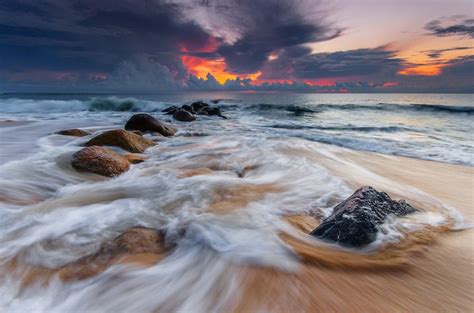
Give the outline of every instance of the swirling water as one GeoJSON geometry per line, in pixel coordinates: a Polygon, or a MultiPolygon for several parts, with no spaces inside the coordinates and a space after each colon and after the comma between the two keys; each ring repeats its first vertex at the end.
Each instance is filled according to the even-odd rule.
{"type": "MultiPolygon", "coordinates": [[[[472,166],[474,147],[472,139],[474,108],[471,95],[336,95],[211,93],[202,94],[133,95],[129,96],[97,95],[3,95],[0,100],[0,137],[2,145],[0,168],[0,263],[5,264],[16,258],[30,266],[57,268],[95,251],[101,243],[136,225],[156,228],[166,233],[166,239],[176,245],[176,249],[160,263],[147,269],[115,265],[95,278],[69,283],[54,279],[46,288],[38,284],[24,290],[13,278],[0,282],[0,308],[14,312],[34,311],[43,312],[150,312],[155,310],[189,312],[220,312],[228,310],[239,297],[240,274],[236,266],[257,265],[292,272],[298,267],[298,260],[278,234],[288,227],[279,217],[284,214],[299,213],[317,208],[323,216],[329,214],[333,205],[353,192],[342,178],[331,173],[323,164],[308,161],[304,153],[331,155],[334,148],[320,143],[352,149],[377,152],[472,166]],[[165,121],[175,124],[179,130],[176,136],[162,141],[145,152],[150,159],[117,178],[107,180],[76,172],[69,166],[68,159],[88,138],[66,137],[54,134],[56,130],[77,127],[94,132],[121,127],[134,112],[148,112],[165,121]],[[200,117],[194,123],[178,123],[160,112],[165,107],[199,99],[209,100],[218,99],[217,104],[228,118],[200,117]],[[210,175],[187,176],[186,171],[212,168],[210,175]],[[239,175],[247,167],[254,168],[246,176],[239,175]]],[[[439,224],[453,213],[434,215],[427,223],[439,224]]]]}

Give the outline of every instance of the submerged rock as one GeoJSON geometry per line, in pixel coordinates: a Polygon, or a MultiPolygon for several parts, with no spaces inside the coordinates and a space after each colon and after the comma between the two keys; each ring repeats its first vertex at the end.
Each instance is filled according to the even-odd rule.
{"type": "Polygon", "coordinates": [[[85,145],[88,146],[116,146],[133,153],[142,153],[148,148],[155,145],[153,141],[131,132],[120,129],[113,130],[107,131],[89,140],[85,145]]]}
{"type": "Polygon", "coordinates": [[[85,136],[90,135],[90,133],[86,131],[79,129],[65,129],[67,130],[62,130],[57,132],[56,134],[68,136],[84,137],[85,136]]]}
{"type": "Polygon", "coordinates": [[[173,136],[177,131],[174,127],[165,124],[159,121],[149,114],[145,114],[136,114],[131,117],[127,122],[124,129],[131,131],[136,130],[143,132],[157,132],[164,136],[173,136]]]}
{"type": "Polygon", "coordinates": [[[187,111],[183,110],[178,110],[173,114],[173,118],[179,121],[186,122],[190,122],[196,120],[196,119],[194,116],[194,115],[187,111]]]}
{"type": "Polygon", "coordinates": [[[118,176],[129,169],[130,164],[128,160],[124,157],[110,149],[97,146],[91,146],[82,149],[72,155],[71,164],[73,168],[79,171],[98,174],[103,176],[110,177],[118,176]]]}
{"type": "Polygon", "coordinates": [[[379,192],[368,185],[357,190],[347,199],[336,206],[332,214],[317,227],[310,234],[316,237],[330,241],[333,241],[345,246],[356,247],[366,245],[374,241],[378,232],[377,225],[384,223],[389,215],[394,215],[399,217],[413,213],[417,210],[403,200],[397,201],[393,200],[384,192],[379,192]]]}
{"type": "MultiPolygon", "coordinates": [[[[59,272],[59,277],[64,280],[83,279],[91,277],[96,275],[108,268],[108,267],[121,259],[135,255],[142,256],[146,254],[159,257],[165,254],[165,248],[163,242],[163,237],[160,231],[154,229],[141,227],[134,227],[127,230],[117,237],[104,243],[98,251],[92,255],[86,256],[73,263],[64,266],[59,272]]],[[[155,258],[158,262],[159,258],[155,258]]]]}

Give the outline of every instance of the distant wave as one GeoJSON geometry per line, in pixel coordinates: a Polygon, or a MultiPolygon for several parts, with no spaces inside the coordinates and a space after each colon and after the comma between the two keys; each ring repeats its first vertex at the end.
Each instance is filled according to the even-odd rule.
{"type": "Polygon", "coordinates": [[[310,107],[302,105],[286,104],[288,105],[276,104],[261,103],[259,104],[253,104],[242,107],[246,110],[270,111],[275,110],[282,110],[294,113],[295,114],[315,113],[319,112],[318,108],[316,107],[310,107]]]}
{"type": "Polygon", "coordinates": [[[307,129],[326,130],[345,131],[371,132],[387,132],[391,133],[393,132],[412,131],[412,129],[406,127],[392,126],[381,127],[361,126],[328,126],[306,125],[282,124],[274,124],[266,127],[282,129],[292,129],[296,130],[307,129]]]}
{"type": "Polygon", "coordinates": [[[319,113],[328,110],[352,110],[356,111],[360,110],[393,111],[408,111],[429,112],[460,113],[470,114],[474,113],[474,106],[464,106],[425,104],[403,104],[389,103],[367,104],[319,104],[309,105],[283,104],[273,104],[262,103],[258,104],[253,104],[242,107],[246,110],[267,111],[287,111],[295,114],[296,115],[302,114],[319,113]]]}
{"type": "Polygon", "coordinates": [[[126,99],[122,99],[114,97],[110,97],[106,98],[95,98],[87,100],[55,100],[33,99],[23,99],[13,98],[0,100],[0,112],[5,113],[51,113],[74,112],[88,111],[97,112],[109,111],[126,112],[155,112],[160,111],[167,106],[170,105],[162,102],[139,100],[131,98],[126,99]]]}
{"type": "Polygon", "coordinates": [[[434,112],[457,113],[466,113],[470,114],[474,113],[474,106],[461,106],[447,105],[425,104],[409,104],[381,103],[372,105],[360,104],[323,104],[317,105],[318,108],[323,109],[353,110],[375,110],[398,111],[407,111],[434,112]]]}

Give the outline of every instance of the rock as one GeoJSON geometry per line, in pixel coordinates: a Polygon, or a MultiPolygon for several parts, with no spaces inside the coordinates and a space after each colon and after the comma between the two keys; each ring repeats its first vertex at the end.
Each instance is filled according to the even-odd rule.
{"type": "Polygon", "coordinates": [[[85,145],[88,146],[116,146],[133,153],[142,153],[148,148],[155,145],[153,141],[138,135],[131,132],[120,129],[113,130],[107,131],[89,140],[85,145]]]}
{"type": "MultiPolygon", "coordinates": [[[[142,227],[134,227],[129,229],[117,237],[102,244],[101,248],[96,253],[82,258],[61,268],[59,275],[60,278],[67,281],[92,277],[102,272],[110,266],[119,261],[131,256],[143,256],[147,254],[152,256],[163,257],[166,251],[163,242],[163,235],[158,230],[142,227]]],[[[160,258],[154,258],[156,261],[160,258]]]]}
{"type": "Polygon", "coordinates": [[[130,131],[133,133],[140,136],[143,136],[143,133],[141,131],[135,130],[134,131],[130,131]]]}
{"type": "Polygon", "coordinates": [[[332,214],[309,234],[325,240],[336,242],[344,246],[353,247],[357,247],[369,244],[375,240],[378,230],[377,226],[385,222],[389,215],[394,215],[400,217],[417,211],[403,200],[397,201],[392,200],[385,192],[379,192],[368,185],[357,190],[347,199],[336,206],[332,214]]]}
{"type": "Polygon", "coordinates": [[[189,105],[185,105],[187,104],[183,105],[182,105],[181,109],[188,112],[192,114],[194,114],[197,112],[189,105]]]}
{"type": "Polygon", "coordinates": [[[223,116],[219,108],[213,107],[205,107],[196,113],[199,115],[217,116],[219,116],[225,119],[227,119],[227,117],[223,116]]]}
{"type": "Polygon", "coordinates": [[[161,111],[169,115],[173,114],[180,108],[178,107],[173,105],[173,106],[167,108],[161,111]]]}
{"type": "Polygon", "coordinates": [[[141,163],[147,160],[149,158],[146,156],[141,154],[131,153],[123,156],[130,162],[130,163],[135,164],[141,163]]]}
{"type": "Polygon", "coordinates": [[[164,124],[148,114],[135,114],[128,120],[125,126],[125,129],[130,131],[137,130],[143,132],[157,132],[164,136],[172,136],[176,133],[176,129],[169,125],[164,124]]]}
{"type": "Polygon", "coordinates": [[[128,171],[130,163],[126,158],[115,152],[107,148],[96,146],[89,146],[91,147],[86,147],[73,154],[71,164],[73,168],[79,171],[98,174],[103,176],[110,177],[118,176],[122,173],[128,171]]]}
{"type": "Polygon", "coordinates": [[[192,109],[196,112],[198,112],[204,108],[207,107],[209,107],[209,104],[205,103],[201,101],[196,101],[198,102],[195,102],[190,105],[192,109]]]}
{"type": "Polygon", "coordinates": [[[195,120],[196,119],[192,114],[187,111],[183,110],[178,110],[173,114],[173,118],[179,121],[186,122],[190,122],[195,120]]]}
{"type": "Polygon", "coordinates": [[[62,130],[57,132],[56,134],[68,136],[84,137],[85,136],[90,135],[90,133],[86,131],[79,129],[65,129],[67,130],[62,130]]]}

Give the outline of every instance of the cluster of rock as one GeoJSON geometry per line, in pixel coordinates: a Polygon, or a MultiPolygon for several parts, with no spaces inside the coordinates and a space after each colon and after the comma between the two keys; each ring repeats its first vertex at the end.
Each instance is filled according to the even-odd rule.
{"type": "Polygon", "coordinates": [[[414,213],[417,210],[403,200],[397,201],[391,199],[389,195],[384,192],[379,192],[368,185],[357,190],[347,199],[336,206],[331,215],[327,218],[316,228],[311,233],[313,236],[345,246],[352,247],[359,247],[369,244],[375,240],[378,232],[378,226],[384,223],[390,215],[399,217],[414,213]]]}
{"type": "MultiPolygon", "coordinates": [[[[150,147],[157,145],[154,141],[144,137],[142,133],[157,133],[163,136],[172,136],[177,132],[176,128],[161,122],[148,114],[135,114],[126,122],[125,129],[115,129],[104,132],[92,138],[83,145],[87,146],[73,154],[71,160],[71,166],[78,171],[92,173],[108,177],[115,177],[127,171],[131,164],[141,163],[147,158],[140,154],[150,147]],[[122,148],[121,149],[130,153],[123,155],[111,149],[103,146],[122,148]]],[[[81,137],[91,134],[87,132],[79,129],[70,129],[57,132],[57,134],[81,137]]]]}
{"type": "Polygon", "coordinates": [[[179,121],[186,122],[190,122],[196,120],[195,115],[216,116],[223,117],[221,118],[227,119],[222,113],[220,109],[216,107],[212,107],[208,104],[202,101],[198,101],[188,105],[187,104],[180,106],[182,107],[172,106],[167,108],[162,111],[167,114],[172,115],[174,119],[179,121]]]}

